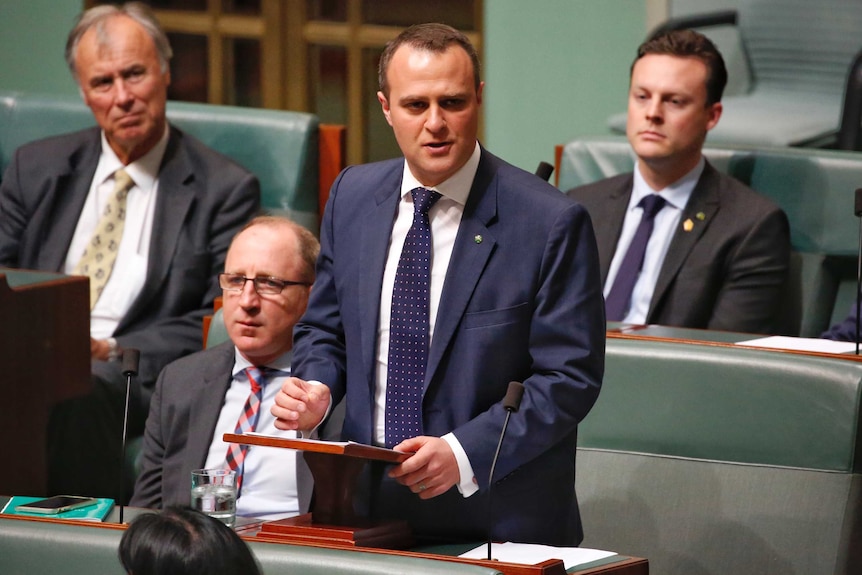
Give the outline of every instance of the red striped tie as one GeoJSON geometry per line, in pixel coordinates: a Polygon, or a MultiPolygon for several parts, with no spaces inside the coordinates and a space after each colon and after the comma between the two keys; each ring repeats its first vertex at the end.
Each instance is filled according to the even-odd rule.
{"type": "MultiPolygon", "coordinates": [[[[266,383],[266,378],[273,370],[267,368],[249,367],[244,370],[251,385],[251,391],[238,420],[235,430],[235,434],[242,434],[251,431],[255,431],[258,420],[263,388],[266,383]]],[[[244,461],[250,446],[232,443],[229,446],[226,458],[227,463],[230,469],[235,470],[237,475],[236,480],[237,492],[239,496],[242,484],[244,461]]]]}

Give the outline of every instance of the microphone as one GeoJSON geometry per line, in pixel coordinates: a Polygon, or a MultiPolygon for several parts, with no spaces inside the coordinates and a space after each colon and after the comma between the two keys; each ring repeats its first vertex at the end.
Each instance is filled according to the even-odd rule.
{"type": "Polygon", "coordinates": [[[546,181],[548,181],[554,170],[554,166],[546,162],[542,161],[539,164],[535,174],[536,175],[546,181]]]}
{"type": "Polygon", "coordinates": [[[860,305],[862,305],[862,294],[859,293],[862,288],[862,188],[855,189],[855,198],[854,213],[856,217],[860,218],[859,233],[859,245],[857,255],[857,275],[856,306],[855,329],[856,355],[860,355],[860,305]]]}
{"type": "Polygon", "coordinates": [[[126,452],[127,430],[129,409],[131,381],[132,377],[137,375],[140,357],[140,351],[136,349],[124,349],[122,356],[122,372],[126,379],[125,404],[123,418],[122,445],[120,464],[120,494],[119,523],[123,525],[124,521],[125,479],[125,464],[126,452]]]}
{"type": "Polygon", "coordinates": [[[489,476],[488,503],[488,515],[489,519],[488,528],[487,557],[489,561],[492,559],[492,530],[494,522],[492,502],[492,489],[494,472],[511,414],[518,411],[524,392],[524,385],[516,381],[511,381],[508,385],[507,391],[502,403],[504,408],[507,412],[494,457],[493,457],[489,476]]]}

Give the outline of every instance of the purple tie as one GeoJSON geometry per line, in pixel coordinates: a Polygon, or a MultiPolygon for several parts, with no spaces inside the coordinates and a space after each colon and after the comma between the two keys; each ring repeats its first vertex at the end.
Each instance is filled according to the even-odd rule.
{"type": "Polygon", "coordinates": [[[438,192],[419,187],[411,190],[414,204],[413,223],[406,237],[396,273],[392,295],[386,398],[385,444],[390,448],[406,439],[422,435],[422,397],[429,345],[429,306],[431,251],[431,233],[428,211],[441,196],[438,192]]]}
{"type": "Polygon", "coordinates": [[[605,302],[607,321],[622,321],[628,311],[634,287],[643,265],[646,247],[654,227],[654,219],[656,215],[666,204],[666,199],[655,193],[651,193],[640,201],[638,205],[643,208],[641,220],[625,256],[618,271],[613,285],[605,302]]]}

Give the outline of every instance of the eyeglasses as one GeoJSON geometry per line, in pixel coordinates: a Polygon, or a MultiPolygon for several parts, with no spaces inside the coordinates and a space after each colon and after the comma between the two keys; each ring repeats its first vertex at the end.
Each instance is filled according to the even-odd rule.
{"type": "Polygon", "coordinates": [[[287,287],[293,285],[311,286],[311,283],[307,282],[290,281],[273,277],[261,277],[249,278],[239,274],[223,273],[219,275],[219,285],[223,290],[232,291],[243,291],[246,281],[251,281],[257,294],[262,295],[273,295],[280,294],[287,287]]]}

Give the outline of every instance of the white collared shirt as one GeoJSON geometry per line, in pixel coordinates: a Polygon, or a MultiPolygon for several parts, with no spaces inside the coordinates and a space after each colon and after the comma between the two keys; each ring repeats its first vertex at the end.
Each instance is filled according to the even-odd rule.
{"type": "Polygon", "coordinates": [[[661,190],[655,191],[646,183],[636,163],[634,173],[634,184],[621,233],[609,270],[604,289],[604,296],[607,297],[631,242],[640,222],[643,209],[638,205],[643,198],[652,193],[659,193],[668,202],[655,216],[654,228],[647,245],[642,269],[633,289],[631,304],[622,321],[626,323],[639,324],[645,323],[659,274],[670,244],[679,224],[681,215],[691,196],[705,166],[703,157],[691,171],[669,186],[661,190]]]}
{"type": "MultiPolygon", "coordinates": [[[[237,503],[237,515],[260,517],[267,520],[275,520],[300,514],[299,503],[297,481],[297,450],[260,446],[249,446],[244,462],[242,487],[237,503]]],[[[251,386],[244,370],[253,365],[236,350],[233,371],[233,379],[225,396],[205,463],[205,468],[226,468],[226,456],[230,445],[222,440],[224,433],[234,433],[240,414],[251,391],[251,386]]],[[[258,421],[255,431],[285,438],[297,438],[297,432],[279,430],[274,427],[275,418],[270,411],[281,385],[290,374],[291,352],[287,352],[266,366],[283,371],[281,375],[271,378],[264,386],[258,421]]]]}
{"type": "MultiPolygon", "coordinates": [[[[129,190],[126,201],[126,215],[121,243],[113,269],[103,291],[91,312],[91,338],[100,339],[110,337],[141,291],[145,282],[148,265],[149,249],[158,190],[158,173],[168,142],[169,130],[166,126],[165,132],[157,144],[146,154],[124,168],[134,182],[134,186],[129,190]]],[[[101,155],[65,259],[64,273],[72,274],[87,245],[114,190],[114,172],[124,166],[109,145],[103,131],[101,138],[101,155]]]]}
{"type": "MultiPolygon", "coordinates": [[[[481,149],[477,141],[473,154],[452,177],[436,186],[429,188],[438,191],[442,196],[428,212],[432,233],[432,253],[429,307],[429,342],[433,340],[434,329],[444,282],[464,209],[479,164],[481,149]]],[[[395,277],[403,245],[412,223],[414,211],[411,190],[417,187],[425,187],[413,176],[405,159],[401,191],[401,197],[391,235],[389,249],[382,284],[377,344],[374,424],[374,440],[380,445],[385,445],[385,418],[391,303],[395,277]]],[[[458,461],[461,478],[459,488],[465,497],[479,489],[473,481],[473,470],[462,447],[452,433],[443,437],[452,448],[458,461]]]]}

